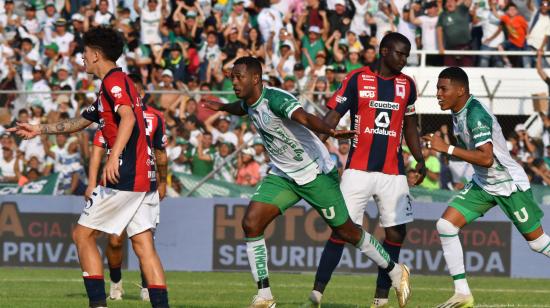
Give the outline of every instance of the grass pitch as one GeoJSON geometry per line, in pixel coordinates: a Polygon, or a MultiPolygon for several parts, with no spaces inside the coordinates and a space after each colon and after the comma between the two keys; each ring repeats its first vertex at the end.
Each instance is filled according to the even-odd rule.
{"type": "MultiPolygon", "coordinates": [[[[80,271],[76,270],[58,269],[0,268],[0,307],[87,307],[87,301],[80,271]]],[[[246,307],[255,293],[255,286],[250,273],[232,273],[168,272],[167,277],[171,307],[246,307]]],[[[469,277],[469,281],[476,300],[476,307],[550,307],[550,280],[469,277]]],[[[325,292],[323,308],[334,308],[368,307],[372,299],[376,277],[372,275],[340,275],[336,274],[325,292]]],[[[277,307],[299,307],[308,296],[315,276],[311,273],[299,274],[271,273],[270,278],[273,292],[277,300],[277,307]]],[[[433,307],[450,297],[453,291],[451,278],[444,276],[421,276],[412,274],[413,297],[408,307],[433,307]]],[[[139,273],[124,271],[123,276],[125,295],[123,301],[108,301],[109,307],[150,307],[148,303],[140,302],[138,285],[140,282],[139,273]]],[[[391,307],[398,307],[392,290],[391,297],[391,307]]]]}

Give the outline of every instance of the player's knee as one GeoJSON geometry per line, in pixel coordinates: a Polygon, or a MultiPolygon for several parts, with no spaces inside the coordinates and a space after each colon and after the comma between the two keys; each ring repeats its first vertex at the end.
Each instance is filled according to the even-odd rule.
{"type": "Polygon", "coordinates": [[[453,235],[458,233],[459,229],[459,228],[455,226],[450,222],[445,219],[441,218],[437,221],[436,226],[437,230],[439,234],[453,235]]]}
{"type": "Polygon", "coordinates": [[[123,240],[122,237],[116,236],[109,236],[109,244],[110,248],[115,250],[122,249],[123,240]]]}
{"type": "Polygon", "coordinates": [[[406,226],[407,225],[403,224],[401,225],[393,226],[385,228],[386,241],[387,240],[388,240],[395,243],[403,243],[406,237],[407,232],[406,230],[406,226]]]}
{"type": "Polygon", "coordinates": [[[242,221],[242,227],[246,237],[255,237],[260,236],[263,231],[264,230],[260,230],[259,225],[258,227],[257,221],[249,216],[245,216],[242,221]]]}
{"type": "Polygon", "coordinates": [[[83,228],[82,228],[78,225],[73,229],[72,233],[72,237],[73,241],[77,246],[84,242],[88,237],[89,233],[88,231],[83,228]]]}

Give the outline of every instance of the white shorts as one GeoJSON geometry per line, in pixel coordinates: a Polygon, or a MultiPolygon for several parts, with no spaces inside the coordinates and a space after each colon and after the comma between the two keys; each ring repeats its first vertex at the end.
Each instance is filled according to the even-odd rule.
{"type": "Polygon", "coordinates": [[[405,175],[390,175],[378,172],[369,172],[350,169],[346,169],[343,173],[340,186],[350,217],[355,224],[362,225],[364,213],[369,200],[372,196],[377,204],[380,220],[381,227],[389,227],[404,224],[413,221],[413,217],[412,206],[410,200],[408,183],[405,175]]]}
{"type": "Polygon", "coordinates": [[[141,192],[121,191],[101,186],[97,186],[93,192],[91,198],[87,202],[79,219],[78,224],[86,227],[104,232],[108,234],[115,234],[120,236],[125,229],[129,237],[151,229],[155,229],[159,221],[160,209],[160,204],[158,192],[141,192]]]}

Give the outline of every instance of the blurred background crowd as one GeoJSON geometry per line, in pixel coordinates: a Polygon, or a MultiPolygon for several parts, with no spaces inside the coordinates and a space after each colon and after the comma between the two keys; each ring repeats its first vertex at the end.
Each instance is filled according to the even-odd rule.
{"type": "MultiPolygon", "coordinates": [[[[269,169],[269,160],[254,127],[245,119],[233,118],[224,113],[205,110],[200,103],[204,101],[232,102],[236,100],[229,77],[233,62],[240,56],[251,55],[260,58],[264,64],[264,83],[298,94],[308,111],[322,114],[327,100],[349,71],[376,62],[380,39],[389,31],[398,31],[409,38],[414,48],[438,52],[427,57],[427,64],[437,66],[546,67],[545,58],[533,56],[467,56],[444,54],[449,50],[502,50],[515,51],[544,49],[550,29],[547,0],[436,0],[432,1],[408,0],[139,0],[34,0],[26,1],[0,0],[0,90],[14,90],[20,92],[0,95],[0,141],[2,148],[0,163],[0,182],[24,184],[55,172],[61,174],[57,194],[82,194],[86,186],[87,163],[96,126],[92,126],[80,133],[22,140],[3,131],[17,122],[51,123],[78,115],[82,109],[95,101],[99,83],[84,71],[82,57],[82,35],[90,26],[109,25],[121,31],[126,41],[125,51],[118,63],[125,71],[140,75],[146,91],[145,102],[164,113],[168,138],[168,153],[171,173],[205,176],[215,170],[214,179],[245,186],[255,186],[269,169]]],[[[519,124],[507,135],[510,152],[525,168],[535,184],[550,185],[550,155],[548,142],[541,136],[529,136],[525,126],[519,124]]],[[[428,189],[460,189],[472,174],[472,167],[424,148],[429,173],[422,186],[428,189]]],[[[341,170],[345,165],[350,142],[330,140],[326,144],[341,170]]],[[[184,189],[174,176],[170,182],[172,195],[178,195],[184,189]]],[[[443,124],[437,133],[452,139],[448,126],[443,124]]],[[[405,160],[408,167],[413,169],[414,163],[405,146],[405,160]]],[[[419,57],[411,54],[408,65],[419,65],[419,57]]]]}

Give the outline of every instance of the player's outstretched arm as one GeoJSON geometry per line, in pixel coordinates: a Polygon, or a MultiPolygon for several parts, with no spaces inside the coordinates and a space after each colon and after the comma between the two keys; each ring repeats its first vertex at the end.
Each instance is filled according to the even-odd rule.
{"type": "Polygon", "coordinates": [[[207,101],[202,104],[202,107],[210,109],[216,111],[224,111],[229,113],[235,115],[241,116],[246,115],[246,112],[241,105],[241,102],[239,101],[227,104],[224,104],[220,102],[212,101],[207,101]]]}
{"type": "Polygon", "coordinates": [[[418,126],[417,117],[414,113],[413,115],[404,116],[404,135],[406,143],[410,150],[413,156],[417,162],[416,171],[418,175],[415,185],[421,184],[427,172],[424,159],[422,154],[420,141],[420,137],[418,131],[418,126]]]}
{"type": "Polygon", "coordinates": [[[469,150],[457,147],[454,147],[448,144],[440,137],[432,133],[424,136],[421,138],[428,143],[428,147],[438,152],[445,153],[449,154],[465,161],[469,163],[483,167],[488,168],[492,166],[494,161],[493,150],[493,146],[491,142],[485,143],[479,146],[474,150],[469,150]]]}
{"type": "Polygon", "coordinates": [[[32,138],[41,134],[62,134],[71,133],[82,130],[91,124],[93,122],[88,120],[81,116],[78,117],[61,121],[56,123],[50,124],[43,124],[33,125],[26,123],[16,123],[16,126],[8,129],[9,132],[14,132],[19,136],[28,139],[32,138]]]}
{"type": "MultiPolygon", "coordinates": [[[[327,126],[333,129],[337,126],[341,118],[341,114],[336,111],[332,110],[328,110],[330,111],[324,116],[323,121],[327,126]]],[[[324,142],[328,139],[329,135],[325,134],[319,134],[319,138],[324,142]]]]}
{"type": "Polygon", "coordinates": [[[157,179],[159,184],[158,189],[160,200],[164,198],[166,194],[166,190],[168,170],[168,162],[166,149],[154,149],[155,158],[157,175],[157,179]]]}
{"type": "Polygon", "coordinates": [[[291,119],[303,125],[314,132],[320,134],[328,135],[329,136],[340,139],[350,139],[356,135],[356,131],[352,130],[336,130],[330,127],[318,117],[307,112],[301,107],[294,111],[291,115],[291,119]]]}

